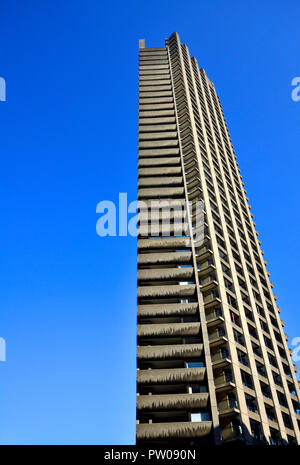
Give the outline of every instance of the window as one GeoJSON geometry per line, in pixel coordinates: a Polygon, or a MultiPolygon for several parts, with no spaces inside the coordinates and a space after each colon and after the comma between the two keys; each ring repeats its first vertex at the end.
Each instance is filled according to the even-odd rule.
{"type": "Polygon", "coordinates": [[[250,396],[246,394],[245,396],[246,400],[247,407],[249,411],[256,413],[258,412],[257,406],[256,399],[251,396],[250,396]]]}
{"type": "Polygon", "coordinates": [[[245,386],[250,388],[253,389],[253,384],[251,375],[242,370],[241,369],[241,373],[242,381],[245,386]]]}
{"type": "Polygon", "coordinates": [[[246,354],[245,355],[242,351],[238,350],[237,351],[238,359],[240,363],[246,366],[249,366],[248,358],[246,354]]]}
{"type": "Polygon", "coordinates": [[[203,412],[191,413],[191,422],[195,422],[208,421],[210,420],[210,416],[209,412],[205,412],[205,411],[203,412]]]}
{"type": "Polygon", "coordinates": [[[192,368],[203,367],[205,366],[203,362],[187,362],[187,368],[192,368]]]}
{"type": "Polygon", "coordinates": [[[227,298],[228,304],[232,306],[233,308],[237,309],[237,302],[231,295],[227,294],[227,298]]]}
{"type": "Polygon", "coordinates": [[[191,393],[205,393],[207,392],[207,388],[203,383],[202,385],[198,384],[193,384],[188,387],[188,392],[191,393]]]}

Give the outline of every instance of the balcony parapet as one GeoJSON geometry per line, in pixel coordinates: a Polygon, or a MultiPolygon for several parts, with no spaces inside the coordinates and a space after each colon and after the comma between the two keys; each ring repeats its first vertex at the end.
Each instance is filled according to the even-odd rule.
{"type": "Polygon", "coordinates": [[[156,269],[138,270],[137,276],[138,280],[142,280],[143,281],[147,280],[151,281],[158,280],[170,280],[174,279],[178,280],[183,279],[187,280],[193,277],[194,270],[191,266],[190,268],[176,268],[156,269]]]}
{"type": "Polygon", "coordinates": [[[203,349],[203,344],[178,344],[176,345],[150,346],[137,346],[137,358],[142,360],[161,359],[183,358],[189,357],[193,358],[196,357],[201,357],[203,349]]]}
{"type": "Polygon", "coordinates": [[[190,438],[201,437],[209,434],[211,430],[212,426],[212,421],[205,421],[203,422],[181,422],[163,423],[141,424],[137,425],[137,439],[167,439],[186,438],[190,438]]]}
{"type": "Polygon", "coordinates": [[[148,198],[152,199],[156,198],[165,197],[179,196],[184,196],[184,188],[182,187],[160,187],[156,188],[140,188],[138,191],[138,198],[148,198]]]}
{"type": "Polygon", "coordinates": [[[200,368],[197,367],[193,368],[186,368],[164,369],[138,370],[137,373],[137,384],[154,384],[175,383],[182,382],[187,383],[192,382],[203,381],[205,374],[205,368],[200,368]]]}
{"type": "Polygon", "coordinates": [[[153,324],[143,324],[137,326],[137,337],[150,336],[176,336],[183,335],[181,336],[195,335],[199,334],[200,327],[200,323],[196,322],[192,322],[188,323],[175,323],[153,324]]]}
{"type": "Polygon", "coordinates": [[[153,264],[174,263],[187,263],[191,261],[192,256],[192,252],[172,252],[168,253],[156,253],[138,254],[138,264],[153,264]]]}
{"type": "Polygon", "coordinates": [[[170,237],[172,238],[159,238],[143,239],[139,239],[138,242],[138,248],[141,249],[162,248],[172,248],[179,247],[177,248],[185,247],[187,246],[188,238],[170,237]]]}
{"type": "Polygon", "coordinates": [[[182,176],[158,176],[156,177],[147,177],[139,178],[138,185],[139,189],[140,187],[159,186],[165,186],[180,185],[184,182],[182,176]]]}
{"type": "Polygon", "coordinates": [[[138,305],[138,316],[178,316],[191,315],[196,314],[198,307],[198,302],[190,302],[183,304],[160,304],[138,305]]]}
{"type": "Polygon", "coordinates": [[[190,394],[173,394],[151,395],[143,395],[137,396],[137,410],[149,410],[172,409],[181,409],[204,408],[207,406],[209,394],[207,393],[200,393],[190,394]]]}
{"type": "Polygon", "coordinates": [[[141,158],[138,162],[138,167],[151,167],[151,168],[155,166],[164,166],[164,170],[167,166],[177,166],[181,169],[180,165],[181,159],[180,161],[180,157],[169,157],[165,158],[161,157],[162,158],[141,158]]]}
{"type": "Polygon", "coordinates": [[[196,289],[196,285],[169,285],[165,286],[142,286],[138,287],[137,293],[138,297],[174,297],[178,296],[182,297],[186,297],[194,295],[196,289]]]}

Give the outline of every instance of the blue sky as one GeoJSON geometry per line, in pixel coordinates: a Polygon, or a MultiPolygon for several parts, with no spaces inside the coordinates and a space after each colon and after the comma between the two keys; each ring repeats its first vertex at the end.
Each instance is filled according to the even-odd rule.
{"type": "Polygon", "coordinates": [[[299,280],[299,146],[300,103],[291,99],[291,79],[300,75],[299,48],[299,1],[197,1],[181,2],[154,1],[100,2],[95,0],[23,1],[0,2],[0,74],[7,82],[7,101],[0,104],[1,164],[0,200],[1,204],[1,290],[0,335],[7,341],[7,363],[0,362],[0,444],[134,444],[135,437],[136,240],[129,237],[100,238],[96,234],[96,205],[101,199],[117,201],[119,192],[128,192],[128,201],[136,198],[137,160],[137,68],[138,38],[146,38],[146,46],[164,46],[164,39],[176,30],[215,84],[221,99],[271,276],[290,338],[300,336],[299,280]]]}

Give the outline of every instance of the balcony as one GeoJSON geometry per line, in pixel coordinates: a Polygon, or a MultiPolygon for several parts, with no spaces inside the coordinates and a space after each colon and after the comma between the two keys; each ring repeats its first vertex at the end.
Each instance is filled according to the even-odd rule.
{"type": "Polygon", "coordinates": [[[147,297],[151,298],[156,297],[190,297],[195,294],[196,286],[194,285],[167,285],[163,286],[139,286],[137,292],[138,297],[141,298],[147,297]]]}
{"type": "Polygon", "coordinates": [[[141,238],[146,237],[144,238],[151,237],[161,237],[159,236],[167,237],[174,236],[178,237],[182,237],[185,233],[185,222],[178,222],[172,223],[171,219],[166,222],[161,223],[155,218],[151,219],[150,217],[149,223],[143,222],[138,227],[138,237],[141,238]]]}
{"type": "Polygon", "coordinates": [[[182,248],[186,248],[189,242],[189,238],[176,237],[166,238],[168,237],[164,238],[160,238],[142,239],[138,239],[138,249],[143,250],[155,249],[166,248],[166,249],[173,248],[181,249],[182,248]]]}
{"type": "Polygon", "coordinates": [[[203,349],[203,344],[178,344],[174,345],[154,346],[137,346],[137,358],[141,360],[150,360],[155,359],[159,360],[170,359],[176,358],[181,359],[201,357],[203,349]]]}
{"type": "Polygon", "coordinates": [[[200,286],[200,289],[202,293],[205,293],[210,291],[214,289],[218,286],[218,282],[216,280],[212,280],[200,286]]]}
{"type": "MultiPolygon", "coordinates": [[[[151,168],[155,166],[163,166],[164,170],[167,166],[175,166],[181,169],[181,161],[179,156],[175,157],[169,157],[165,158],[161,157],[153,158],[143,158],[139,159],[138,166],[140,170],[140,167],[151,167],[151,168]]],[[[144,128],[145,128],[149,126],[144,126],[144,128]]]]}
{"type": "Polygon", "coordinates": [[[220,351],[212,355],[212,360],[213,368],[223,368],[231,364],[232,363],[230,358],[229,357],[229,353],[223,353],[220,351]]]}
{"type": "Polygon", "coordinates": [[[139,178],[138,184],[138,188],[148,187],[165,186],[182,186],[183,182],[183,180],[182,176],[157,176],[155,177],[145,177],[139,178]]]}
{"type": "Polygon", "coordinates": [[[207,406],[209,393],[196,393],[194,394],[173,394],[151,395],[143,395],[137,396],[137,410],[150,410],[177,409],[181,410],[199,408],[204,408],[207,406]]]}
{"type": "Polygon", "coordinates": [[[175,323],[153,324],[143,324],[137,326],[137,337],[154,336],[183,336],[198,335],[200,328],[200,323],[196,322],[191,322],[189,323],[175,323]]]}
{"type": "Polygon", "coordinates": [[[218,307],[221,303],[221,299],[218,297],[216,297],[210,296],[210,298],[204,302],[205,310],[208,310],[217,306],[218,304],[218,307]]]}
{"type": "Polygon", "coordinates": [[[138,270],[137,277],[139,281],[147,281],[164,280],[168,281],[169,280],[188,280],[192,278],[194,274],[194,270],[193,267],[185,268],[180,268],[174,267],[172,268],[160,269],[156,269],[138,270]]]}
{"type": "Polygon", "coordinates": [[[167,316],[180,316],[193,315],[197,314],[198,306],[198,302],[186,302],[188,303],[170,304],[158,304],[138,305],[138,316],[143,317],[149,317],[154,316],[152,317],[167,316]]]}
{"type": "Polygon", "coordinates": [[[166,198],[183,197],[185,193],[183,187],[160,187],[158,188],[140,188],[138,191],[138,198],[141,199],[152,199],[157,198],[157,199],[162,197],[166,198]]]}
{"type": "Polygon", "coordinates": [[[224,417],[228,417],[233,415],[237,415],[240,411],[239,410],[237,401],[234,399],[226,399],[218,403],[218,406],[219,416],[224,417]]]}
{"type": "Polygon", "coordinates": [[[243,436],[242,431],[240,428],[231,426],[223,429],[222,430],[222,441],[225,442],[230,442],[239,440],[243,440],[243,436]]]}
{"type": "MultiPolygon", "coordinates": [[[[175,156],[179,155],[179,148],[175,147],[173,148],[153,148],[145,149],[139,148],[139,152],[138,153],[139,158],[145,157],[166,156],[175,156]]],[[[168,117],[163,117],[161,118],[146,118],[142,121],[156,124],[154,123],[167,123],[171,122],[172,123],[175,119],[176,118],[168,117]]]]}
{"type": "Polygon", "coordinates": [[[202,422],[183,422],[163,423],[141,424],[137,424],[137,439],[151,440],[156,439],[167,439],[188,438],[186,439],[201,437],[209,434],[211,430],[212,426],[212,421],[204,421],[202,422]]]}
{"type": "Polygon", "coordinates": [[[219,326],[219,325],[224,323],[224,317],[221,315],[216,314],[215,312],[212,312],[208,314],[206,319],[207,321],[207,327],[210,329],[219,326]]]}
{"type": "Polygon", "coordinates": [[[158,253],[152,253],[138,254],[138,264],[143,265],[147,265],[151,264],[155,265],[162,264],[177,264],[190,263],[192,258],[192,252],[186,252],[182,251],[182,252],[158,253]]]}
{"type": "Polygon", "coordinates": [[[215,382],[215,388],[216,392],[221,392],[226,393],[224,392],[230,391],[235,387],[235,383],[234,383],[232,374],[230,373],[224,373],[220,376],[216,377],[215,382]]]}
{"type": "Polygon", "coordinates": [[[196,258],[197,262],[202,262],[206,260],[210,257],[211,257],[213,253],[211,249],[206,249],[200,252],[199,253],[196,258]]]}
{"type": "Polygon", "coordinates": [[[200,382],[204,380],[205,372],[205,368],[193,367],[195,368],[184,368],[162,369],[140,370],[137,371],[137,384],[166,384],[181,383],[179,382],[186,383],[200,382]]]}
{"type": "Polygon", "coordinates": [[[198,276],[201,278],[209,274],[210,274],[216,270],[215,266],[211,264],[212,265],[208,265],[206,263],[203,267],[202,265],[198,271],[198,276]]]}
{"type": "Polygon", "coordinates": [[[225,331],[223,327],[218,327],[208,334],[209,342],[211,347],[215,347],[223,344],[228,341],[225,331]]]}

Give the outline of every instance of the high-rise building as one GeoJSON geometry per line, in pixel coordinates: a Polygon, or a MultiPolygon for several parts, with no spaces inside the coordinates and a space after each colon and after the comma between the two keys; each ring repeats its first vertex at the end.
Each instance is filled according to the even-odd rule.
{"type": "Polygon", "coordinates": [[[174,33],[165,42],[165,47],[146,48],[144,39],[139,41],[139,134],[138,197],[140,201],[138,250],[137,403],[137,444],[180,445],[219,444],[232,441],[247,443],[284,444],[300,444],[300,393],[291,354],[271,283],[246,194],[219,99],[214,86],[194,57],[190,58],[187,46],[180,43],[178,34],[174,33]],[[157,204],[163,201],[173,207],[164,211],[157,204]],[[180,223],[183,219],[188,228],[180,232],[180,223]],[[153,228],[148,230],[151,218],[153,228]]]}

